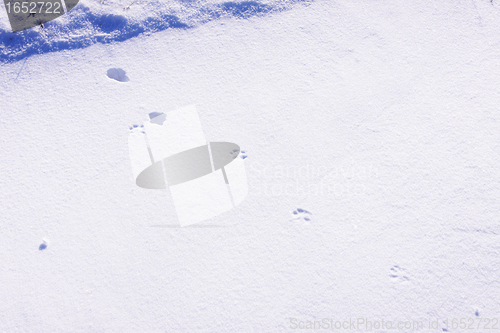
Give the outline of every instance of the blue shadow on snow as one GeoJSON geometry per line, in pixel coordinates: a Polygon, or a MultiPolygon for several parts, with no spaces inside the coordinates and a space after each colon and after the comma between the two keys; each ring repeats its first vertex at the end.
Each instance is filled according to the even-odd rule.
{"type": "MultiPolygon", "coordinates": [[[[182,22],[180,18],[166,13],[159,13],[155,16],[149,17],[141,21],[132,21],[123,16],[111,14],[100,14],[92,12],[89,8],[80,3],[69,13],[66,21],[56,20],[46,23],[44,29],[34,28],[17,33],[13,33],[0,28],[0,63],[8,63],[22,60],[32,55],[75,49],[85,48],[96,43],[107,43],[124,41],[143,34],[148,34],[169,29],[183,29],[194,28],[197,24],[190,24],[182,22]],[[83,35],[78,35],[78,31],[82,31],[83,35]]],[[[272,12],[286,10],[287,7],[272,6],[254,1],[233,2],[231,1],[220,4],[206,6],[198,9],[198,13],[192,19],[201,24],[227,16],[243,19],[247,19],[251,17],[265,15],[272,12]]],[[[300,2],[309,2],[314,0],[289,0],[288,4],[300,2]]]]}

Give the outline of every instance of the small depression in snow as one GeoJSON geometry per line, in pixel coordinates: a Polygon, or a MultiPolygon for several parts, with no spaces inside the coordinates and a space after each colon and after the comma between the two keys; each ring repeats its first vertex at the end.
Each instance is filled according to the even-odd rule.
{"type": "Polygon", "coordinates": [[[123,69],[119,68],[109,68],[107,72],[107,76],[111,79],[113,79],[120,82],[126,82],[130,81],[130,80],[123,69]]]}
{"type": "Polygon", "coordinates": [[[153,112],[149,114],[150,122],[159,125],[163,125],[163,124],[166,119],[166,115],[165,113],[153,112]]]}
{"type": "Polygon", "coordinates": [[[43,238],[43,242],[44,243],[40,244],[39,249],[41,251],[46,249],[48,245],[48,242],[44,239],[43,238]]]}
{"type": "Polygon", "coordinates": [[[310,221],[311,219],[310,215],[312,215],[312,213],[306,210],[301,208],[297,208],[297,209],[293,211],[292,216],[292,221],[296,221],[297,220],[301,221],[306,222],[310,221]]]}

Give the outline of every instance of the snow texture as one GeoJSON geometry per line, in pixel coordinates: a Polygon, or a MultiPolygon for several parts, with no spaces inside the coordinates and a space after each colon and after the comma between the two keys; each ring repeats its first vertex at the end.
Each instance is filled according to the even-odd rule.
{"type": "MultiPolygon", "coordinates": [[[[0,221],[0,332],[259,332],[297,332],[292,323],[328,320],[419,321],[435,323],[435,328],[424,327],[420,332],[458,332],[450,326],[453,319],[491,320],[500,317],[500,90],[500,4],[495,0],[444,0],[440,1],[356,0],[341,2],[318,1],[243,19],[235,15],[211,21],[210,7],[224,12],[222,3],[181,2],[175,15],[162,4],[137,3],[122,11],[130,3],[83,3],[72,13],[47,25],[46,38],[37,28],[15,36],[1,32],[2,60],[19,60],[0,64],[0,221]],[[160,114],[196,103],[206,140],[234,142],[250,155],[245,161],[249,190],[247,198],[235,209],[193,227],[180,228],[169,191],[147,190],[135,186],[128,149],[128,134],[143,135],[141,126],[152,113],[160,114]],[[109,68],[123,69],[130,81],[124,83],[107,77],[109,68]],[[164,29],[170,24],[195,28],[164,29]],[[40,249],[42,239],[51,239],[45,249],[40,249]]],[[[410,329],[372,330],[376,332],[415,332],[410,329]]],[[[476,332],[494,331],[481,326],[476,332]]]]}
{"type": "Polygon", "coordinates": [[[120,0],[83,0],[72,10],[65,15],[45,24],[43,28],[34,28],[18,33],[12,33],[8,22],[4,3],[0,4],[0,58],[0,62],[18,61],[31,55],[69,49],[85,48],[95,43],[108,43],[126,40],[143,34],[147,35],[156,32],[168,29],[190,29],[211,21],[230,17],[244,19],[289,9],[294,3],[308,3],[313,0],[268,0],[231,2],[233,1],[216,1],[176,0],[172,1],[120,0]]]}

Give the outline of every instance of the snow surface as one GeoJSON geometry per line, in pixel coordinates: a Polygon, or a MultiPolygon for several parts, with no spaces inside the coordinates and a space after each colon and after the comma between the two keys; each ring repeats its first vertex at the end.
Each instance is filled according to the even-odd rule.
{"type": "MultiPolygon", "coordinates": [[[[153,29],[156,33],[129,33],[129,22],[109,33],[125,34],[100,44],[95,23],[81,23],[125,3],[110,2],[101,6],[85,2],[50,25],[56,33],[46,49],[38,27],[18,36],[34,40],[25,50],[20,42],[8,45],[11,33],[1,31],[0,98],[0,213],[3,229],[0,235],[0,332],[294,332],[290,320],[355,319],[394,321],[438,319],[439,328],[424,332],[442,332],[447,318],[499,318],[500,96],[500,4],[488,0],[396,1],[351,0],[342,2],[317,1],[246,18],[229,15],[186,29],[153,29]],[[151,112],[164,112],[196,103],[207,140],[234,142],[245,150],[250,195],[238,208],[197,226],[179,229],[169,191],[144,190],[134,185],[127,144],[130,128],[148,119],[151,112]],[[108,69],[122,69],[130,80],[122,82],[108,77],[108,69]],[[74,39],[76,44],[57,42],[57,38],[74,39]]],[[[162,18],[169,11],[146,1],[129,8],[162,18]]],[[[180,7],[198,9],[218,3],[179,3],[180,7]]],[[[116,17],[100,16],[103,23],[116,28],[116,17]]],[[[141,13],[131,19],[145,22],[141,13]]]]}
{"type": "Polygon", "coordinates": [[[194,28],[209,21],[232,17],[244,19],[254,16],[260,16],[289,9],[295,4],[299,3],[308,4],[311,0],[264,0],[254,1],[188,0],[173,0],[169,1],[153,0],[83,0],[67,14],[45,24],[44,28],[32,29],[12,34],[4,4],[0,4],[0,62],[8,62],[25,58],[30,55],[66,49],[84,48],[95,43],[108,43],[126,40],[141,35],[146,35],[168,29],[185,29],[194,28]]]}

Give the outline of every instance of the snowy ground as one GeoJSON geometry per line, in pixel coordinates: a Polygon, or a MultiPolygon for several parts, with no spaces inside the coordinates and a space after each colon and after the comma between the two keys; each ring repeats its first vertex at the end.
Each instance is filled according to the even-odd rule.
{"type": "MultiPolygon", "coordinates": [[[[444,332],[458,332],[450,326],[453,319],[483,320],[476,332],[484,332],[485,319],[499,318],[500,266],[500,75],[500,5],[489,0],[395,1],[321,1],[283,4],[287,9],[245,16],[227,15],[184,29],[159,29],[101,43],[92,29],[70,32],[55,20],[52,25],[62,37],[86,41],[73,47],[25,50],[5,42],[10,32],[0,32],[0,101],[0,214],[3,228],[0,238],[0,332],[295,332],[293,322],[366,318],[372,321],[438,321],[436,328],[423,327],[422,332],[444,332]],[[179,229],[169,192],[144,190],[133,184],[127,142],[130,125],[142,123],[150,112],[163,112],[196,103],[207,139],[235,142],[245,151],[250,194],[238,208],[197,226],[179,229]],[[123,68],[130,81],[118,82],[105,75],[110,68],[123,68]]],[[[59,18],[69,26],[86,11],[104,11],[105,7],[83,2],[74,14],[59,18]]],[[[37,28],[25,33],[36,41],[41,40],[37,28]]],[[[404,329],[380,329],[376,332],[412,332],[404,329]]],[[[178,3],[182,8],[195,7],[193,2],[178,3]]],[[[130,12],[150,5],[131,5],[130,12]]],[[[121,7],[125,3],[109,2],[109,6],[121,7]]],[[[196,8],[219,5],[213,1],[196,8]]]]}
{"type": "Polygon", "coordinates": [[[232,17],[243,19],[288,10],[295,4],[309,4],[310,0],[262,0],[254,1],[188,0],[161,1],[157,0],[83,0],[72,10],[68,14],[47,23],[44,28],[32,29],[14,34],[10,28],[4,3],[0,4],[0,62],[8,62],[23,59],[31,55],[69,49],[85,48],[95,43],[110,43],[124,40],[168,29],[189,29],[214,20],[219,20],[232,17]]]}

